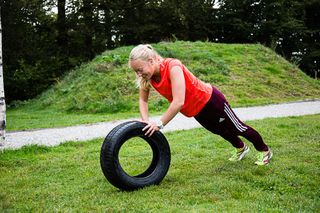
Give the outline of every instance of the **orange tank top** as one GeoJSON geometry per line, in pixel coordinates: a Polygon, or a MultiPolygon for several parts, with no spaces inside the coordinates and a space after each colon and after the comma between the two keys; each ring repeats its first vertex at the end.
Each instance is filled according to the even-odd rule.
{"type": "Polygon", "coordinates": [[[172,67],[177,66],[181,67],[184,75],[185,83],[186,87],[185,96],[185,101],[183,106],[180,111],[183,114],[188,117],[192,117],[198,114],[208,101],[210,99],[212,92],[212,87],[211,85],[200,80],[193,75],[179,60],[170,58],[166,58],[160,65],[160,72],[161,78],[160,82],[156,82],[151,79],[151,83],[154,88],[171,103],[173,99],[172,92],[170,77],[170,71],[172,67]]]}

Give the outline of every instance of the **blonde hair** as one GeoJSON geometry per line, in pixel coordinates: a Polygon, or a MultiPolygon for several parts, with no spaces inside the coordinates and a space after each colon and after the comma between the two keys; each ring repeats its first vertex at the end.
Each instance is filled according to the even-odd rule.
{"type": "MultiPolygon", "coordinates": [[[[150,44],[140,44],[132,49],[129,56],[129,67],[132,68],[130,65],[130,62],[134,60],[141,60],[146,61],[151,58],[155,58],[160,57],[159,55],[150,44]]],[[[151,84],[150,81],[136,75],[136,81],[137,87],[147,90],[151,88],[151,84]]]]}

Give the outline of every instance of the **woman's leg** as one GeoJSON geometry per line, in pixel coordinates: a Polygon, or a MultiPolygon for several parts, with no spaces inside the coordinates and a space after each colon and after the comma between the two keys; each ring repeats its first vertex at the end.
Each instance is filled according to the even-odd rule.
{"type": "Polygon", "coordinates": [[[226,123],[226,128],[230,129],[231,134],[239,135],[242,136],[251,142],[254,146],[256,150],[261,151],[268,151],[268,147],[264,142],[261,136],[256,130],[242,122],[235,114],[228,103],[224,103],[224,110],[225,114],[228,118],[227,122],[226,123]]]}
{"type": "Polygon", "coordinates": [[[221,92],[214,87],[213,88],[213,94],[208,102],[198,115],[195,116],[195,119],[204,127],[208,130],[212,132],[221,136],[232,144],[235,148],[240,148],[244,146],[244,144],[238,136],[242,136],[251,142],[258,151],[268,151],[268,146],[264,143],[262,138],[258,132],[251,127],[245,124],[237,117],[232,109],[221,92]]]}

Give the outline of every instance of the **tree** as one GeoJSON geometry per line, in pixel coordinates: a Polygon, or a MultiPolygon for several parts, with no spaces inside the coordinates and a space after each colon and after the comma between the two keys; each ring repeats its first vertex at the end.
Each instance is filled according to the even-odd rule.
{"type": "Polygon", "coordinates": [[[320,59],[319,42],[320,38],[319,15],[319,0],[214,0],[129,0],[75,0],[71,1],[61,0],[0,0],[0,5],[2,9],[3,45],[3,62],[6,96],[6,102],[10,103],[14,100],[24,100],[33,98],[59,79],[67,71],[85,61],[91,60],[94,56],[105,50],[124,45],[132,45],[140,43],[153,43],[174,38],[193,41],[200,40],[206,40],[218,42],[249,43],[261,43],[273,49],[287,58],[301,63],[300,67],[310,75],[319,70],[320,59]],[[58,6],[58,14],[53,13],[51,9],[58,6]],[[221,7],[214,7],[217,3],[221,7]]]}
{"type": "Polygon", "coordinates": [[[56,23],[58,34],[57,39],[57,43],[59,47],[60,47],[62,51],[65,51],[67,46],[67,35],[66,16],[66,12],[65,10],[66,0],[58,0],[58,14],[56,23]]]}
{"type": "Polygon", "coordinates": [[[4,74],[5,81],[6,99],[7,103],[13,100],[24,100],[35,96],[45,89],[55,81],[55,77],[61,72],[56,65],[58,64],[56,56],[56,45],[55,40],[56,34],[53,26],[55,17],[48,14],[49,10],[44,5],[44,1],[40,0],[17,0],[15,1],[6,0],[1,1],[3,30],[3,54],[4,70],[7,70],[4,74]]]}
{"type": "Polygon", "coordinates": [[[68,59],[69,54],[67,29],[66,20],[66,8],[65,10],[66,4],[66,0],[58,0],[58,6],[57,4],[58,11],[56,24],[57,34],[57,45],[58,49],[57,54],[58,52],[58,57],[61,58],[61,64],[60,69],[63,70],[70,68],[69,66],[68,59]]]}
{"type": "Polygon", "coordinates": [[[261,11],[258,5],[261,5],[260,1],[256,0],[245,0],[241,1],[233,0],[223,0],[219,2],[221,7],[217,11],[214,18],[216,19],[217,27],[217,40],[220,42],[244,42],[248,43],[254,41],[254,36],[256,35],[255,30],[261,20],[261,11]]]}
{"type": "Polygon", "coordinates": [[[110,49],[114,48],[113,34],[115,33],[115,29],[112,22],[113,18],[112,13],[113,15],[114,9],[114,3],[111,2],[113,1],[107,0],[101,0],[98,7],[103,13],[103,17],[101,21],[103,27],[102,28],[101,37],[104,38],[102,44],[105,48],[110,49]]]}
{"type": "Polygon", "coordinates": [[[176,8],[180,8],[181,14],[179,14],[181,20],[182,28],[183,26],[182,34],[185,40],[193,41],[210,39],[212,36],[212,29],[214,29],[214,24],[212,20],[214,14],[213,5],[214,2],[205,0],[195,0],[191,1],[176,1],[176,8]]]}
{"type": "Polygon", "coordinates": [[[305,10],[305,19],[304,19],[307,29],[304,34],[302,39],[304,54],[301,58],[300,64],[301,68],[311,76],[314,76],[315,78],[319,78],[320,66],[320,21],[319,23],[320,17],[320,1],[316,0],[308,1],[310,0],[304,2],[305,10]]]}
{"type": "Polygon", "coordinates": [[[3,73],[2,54],[2,34],[1,15],[1,7],[0,9],[0,146],[2,146],[5,138],[5,134],[6,118],[6,108],[5,101],[4,86],[3,73]]]}
{"type": "Polygon", "coordinates": [[[311,70],[319,70],[320,53],[319,48],[320,33],[319,20],[319,14],[320,5],[319,0],[306,1],[294,0],[245,0],[241,1],[235,0],[219,0],[221,6],[218,11],[217,22],[219,26],[218,37],[220,42],[233,42],[238,43],[247,42],[245,43],[258,42],[264,44],[294,63],[300,63],[300,67],[308,74],[312,74],[311,70]]]}
{"type": "Polygon", "coordinates": [[[93,3],[91,0],[83,0],[83,5],[81,9],[83,16],[83,20],[84,26],[83,24],[84,43],[85,49],[87,50],[86,53],[87,58],[89,59],[93,58],[94,54],[93,45],[93,38],[94,30],[93,19],[94,15],[93,12],[94,8],[93,3]]]}

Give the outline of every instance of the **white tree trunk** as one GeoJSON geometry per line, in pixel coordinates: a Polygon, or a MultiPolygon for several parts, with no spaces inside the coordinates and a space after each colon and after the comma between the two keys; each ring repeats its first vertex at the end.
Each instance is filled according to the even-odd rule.
{"type": "Polygon", "coordinates": [[[2,35],[1,16],[1,7],[0,9],[0,146],[2,146],[4,142],[5,136],[6,117],[6,109],[5,100],[4,89],[3,72],[2,47],[2,35]]]}

